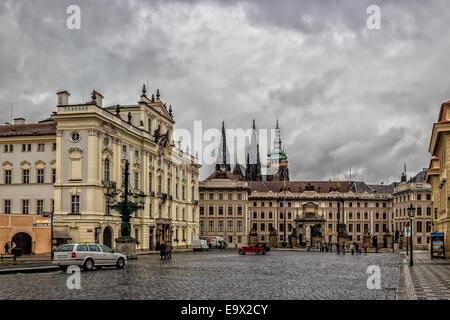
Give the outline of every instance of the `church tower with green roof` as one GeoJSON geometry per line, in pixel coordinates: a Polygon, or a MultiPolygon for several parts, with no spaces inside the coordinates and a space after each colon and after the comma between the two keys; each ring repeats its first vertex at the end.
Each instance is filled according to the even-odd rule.
{"type": "Polygon", "coordinates": [[[273,143],[273,147],[271,151],[267,155],[267,180],[276,181],[289,181],[288,160],[284,147],[282,145],[281,136],[278,119],[276,123],[275,133],[275,137],[273,143]]]}

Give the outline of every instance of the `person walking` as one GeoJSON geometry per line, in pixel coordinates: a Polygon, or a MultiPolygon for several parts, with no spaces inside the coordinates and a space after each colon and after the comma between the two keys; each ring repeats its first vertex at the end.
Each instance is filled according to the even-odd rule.
{"type": "Polygon", "coordinates": [[[9,245],[7,241],[4,246],[5,251],[5,255],[8,255],[9,253],[9,245]]]}
{"type": "Polygon", "coordinates": [[[360,244],[358,244],[358,254],[361,255],[362,249],[360,244]]]}
{"type": "Polygon", "coordinates": [[[352,255],[354,255],[355,249],[355,245],[356,244],[352,243],[351,248],[352,255]]]}
{"type": "Polygon", "coordinates": [[[342,245],[342,254],[345,255],[345,242],[343,242],[342,245]]]}
{"type": "Polygon", "coordinates": [[[170,242],[168,242],[165,248],[166,259],[172,260],[171,259],[172,246],[170,242]]]}
{"type": "Polygon", "coordinates": [[[161,260],[165,259],[166,253],[165,255],[165,251],[166,247],[164,242],[161,242],[160,245],[160,258],[161,260]]]}
{"type": "Polygon", "coordinates": [[[15,242],[12,241],[11,248],[11,254],[16,255],[16,246],[15,242]]]}
{"type": "Polygon", "coordinates": [[[365,256],[367,253],[367,245],[364,246],[365,256]]]}

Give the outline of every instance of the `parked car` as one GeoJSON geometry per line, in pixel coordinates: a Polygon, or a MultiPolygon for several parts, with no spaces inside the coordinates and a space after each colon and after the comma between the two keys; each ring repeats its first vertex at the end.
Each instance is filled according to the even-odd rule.
{"type": "Polygon", "coordinates": [[[62,271],[66,272],[69,265],[76,265],[81,267],[85,270],[92,270],[93,268],[100,269],[104,266],[116,266],[116,268],[120,269],[124,267],[127,260],[126,256],[120,253],[116,253],[110,248],[104,245],[85,243],[79,243],[75,244],[66,244],[62,245],[55,250],[52,262],[53,265],[59,265],[62,271]]]}
{"type": "Polygon", "coordinates": [[[205,240],[200,239],[198,240],[192,240],[192,245],[193,251],[200,251],[207,250],[209,249],[208,242],[205,240]]]}
{"type": "Polygon", "coordinates": [[[253,253],[265,255],[266,253],[270,251],[270,248],[265,245],[267,244],[255,244],[257,245],[247,246],[242,246],[239,250],[239,254],[242,255],[246,254],[247,253],[253,253]]]}

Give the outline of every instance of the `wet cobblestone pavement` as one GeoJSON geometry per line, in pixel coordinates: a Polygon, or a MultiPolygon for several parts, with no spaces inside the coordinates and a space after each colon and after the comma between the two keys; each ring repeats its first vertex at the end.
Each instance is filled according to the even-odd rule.
{"type": "Polygon", "coordinates": [[[395,290],[397,283],[397,272],[400,259],[399,254],[389,253],[338,256],[334,253],[305,252],[297,251],[272,251],[266,255],[249,255],[239,256],[236,251],[229,250],[223,251],[216,250],[207,252],[197,252],[175,253],[172,260],[161,261],[157,255],[140,256],[138,260],[129,261],[125,268],[120,270],[109,268],[88,272],[81,272],[81,289],[67,289],[66,282],[69,275],[62,272],[4,275],[0,276],[0,299],[166,299],[322,299],[395,299],[395,290]],[[381,289],[367,289],[367,280],[369,276],[366,269],[371,265],[378,265],[381,270],[381,289]]]}

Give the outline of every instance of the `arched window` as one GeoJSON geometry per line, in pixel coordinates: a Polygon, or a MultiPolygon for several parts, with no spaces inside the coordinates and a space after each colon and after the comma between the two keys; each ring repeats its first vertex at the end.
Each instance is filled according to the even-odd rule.
{"type": "Polygon", "coordinates": [[[104,161],[104,180],[106,181],[110,181],[110,161],[107,157],[104,161]]]}

